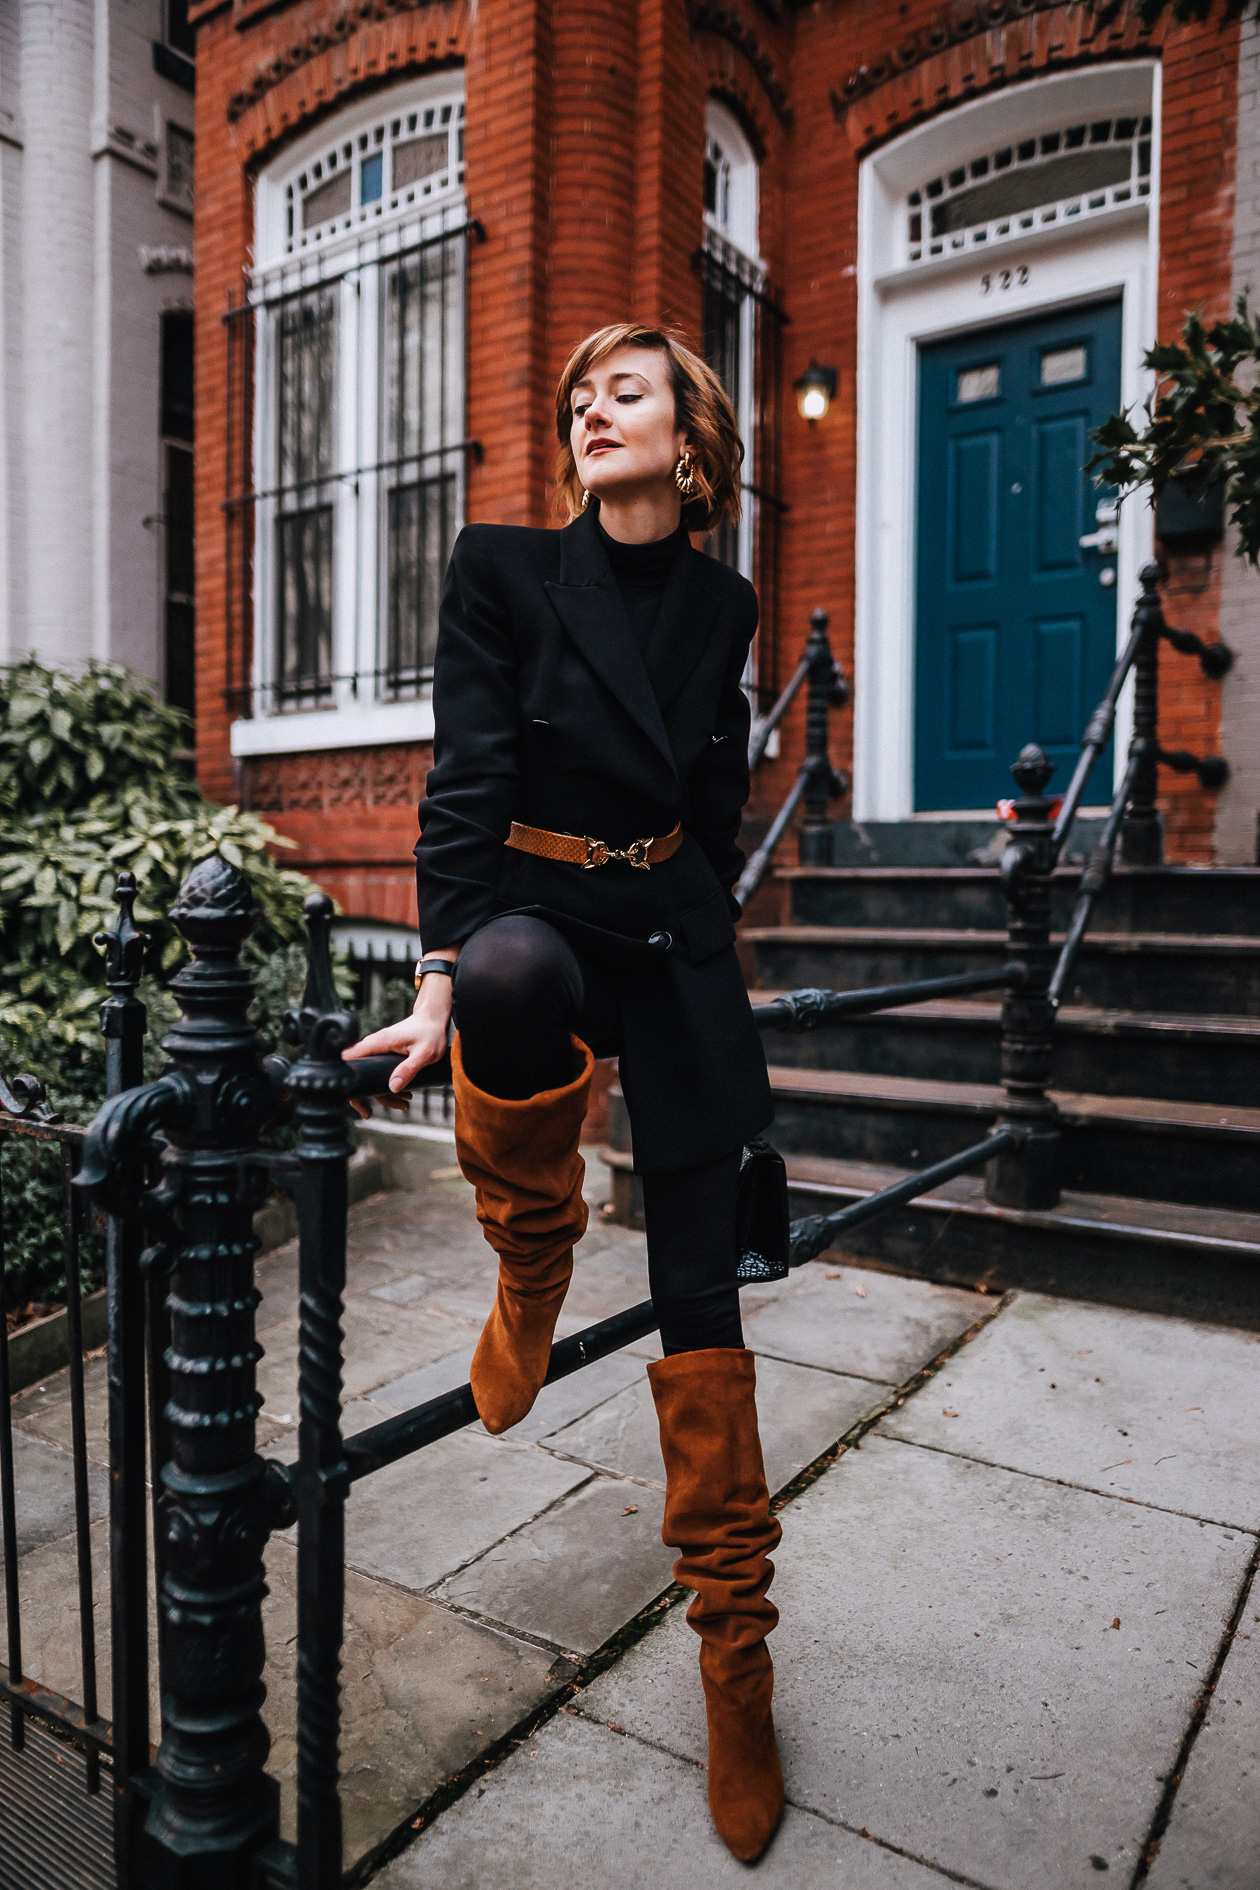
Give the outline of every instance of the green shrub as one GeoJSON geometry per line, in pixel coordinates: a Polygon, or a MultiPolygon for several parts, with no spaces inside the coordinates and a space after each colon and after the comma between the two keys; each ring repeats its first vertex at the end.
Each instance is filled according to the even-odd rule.
{"type": "MultiPolygon", "coordinates": [[[[149,935],[141,995],[149,1011],[146,1077],[161,1067],[160,1039],[179,1013],[167,987],[188,953],[169,916],[181,883],[196,862],[217,851],[249,879],[261,919],[245,950],[260,991],[253,1013],[270,1049],[278,1047],[282,1014],[300,994],[305,967],[301,902],[314,887],[304,876],[279,866],[269,849],[290,844],[255,815],[205,800],[187,768],[185,718],[156,699],[149,684],[115,664],[93,663],[81,674],[50,669],[32,659],[0,671],[0,1069],[9,1077],[27,1071],[43,1080],[53,1107],[68,1121],[88,1122],[104,1097],[104,1055],[98,1016],[106,995],[103,960],[93,936],[115,924],[117,874],[128,868],[137,880],[136,920],[149,935]]],[[[4,1187],[5,1279],[10,1305],[53,1298],[64,1288],[58,1151],[11,1135],[0,1142],[0,1186],[4,1187]]],[[[100,1242],[88,1235],[81,1250],[85,1283],[100,1276],[100,1242]]]]}

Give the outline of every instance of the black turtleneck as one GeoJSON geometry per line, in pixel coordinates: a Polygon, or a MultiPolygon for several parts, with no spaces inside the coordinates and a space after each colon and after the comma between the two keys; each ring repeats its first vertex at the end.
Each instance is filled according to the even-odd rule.
{"type": "Polygon", "coordinates": [[[610,536],[601,524],[599,528],[600,536],[625,607],[631,630],[640,650],[646,658],[649,640],[675,560],[690,543],[688,534],[681,524],[669,537],[647,543],[624,543],[610,536]]]}

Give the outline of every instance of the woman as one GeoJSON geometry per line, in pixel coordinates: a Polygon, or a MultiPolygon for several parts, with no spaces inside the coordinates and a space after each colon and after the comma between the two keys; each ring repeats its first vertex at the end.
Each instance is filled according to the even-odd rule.
{"type": "Polygon", "coordinates": [[[736,1195],[742,1148],[773,1116],[764,1058],[734,951],[740,813],[748,792],[748,704],[740,684],[757,619],[756,595],[744,578],[691,548],[688,534],[738,517],[741,446],[730,402],[710,369],[667,331],[624,323],[594,333],[574,351],[557,388],[558,486],[572,520],[562,532],[474,524],[456,541],[442,601],[434,677],[435,749],[416,851],[422,956],[413,1017],[365,1039],[347,1055],[402,1051],[394,1092],[445,1051],[451,1011],[457,1154],[500,1267],[497,1298],[471,1363],[471,1388],[485,1428],[498,1433],[523,1419],[540,1389],[586,1216],[579,1142],[594,1058],[618,1054],[644,1199],[650,1281],[665,1356],[648,1367],[667,1473],[664,1541],[680,1550],[675,1579],[697,1590],[686,1617],[698,1633],[709,1730],[709,1798],[717,1829],[737,1858],[755,1860],[781,1817],[782,1781],[771,1716],[772,1670],[765,1639],[778,1617],[766,1595],[780,1529],[770,1514],[756,1419],[754,1358],[743,1346],[737,1286],[736,1195]]]}

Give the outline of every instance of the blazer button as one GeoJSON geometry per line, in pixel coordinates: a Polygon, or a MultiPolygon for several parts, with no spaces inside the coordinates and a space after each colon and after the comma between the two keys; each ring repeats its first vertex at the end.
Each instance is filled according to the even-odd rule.
{"type": "Polygon", "coordinates": [[[654,933],[649,937],[648,944],[665,952],[672,948],[673,940],[670,932],[661,930],[654,933]]]}

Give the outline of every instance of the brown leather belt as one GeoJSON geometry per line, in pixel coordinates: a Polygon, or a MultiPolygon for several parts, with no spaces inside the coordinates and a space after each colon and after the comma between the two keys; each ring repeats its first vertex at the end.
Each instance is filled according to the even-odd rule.
{"type": "Polygon", "coordinates": [[[598,839],[555,833],[513,821],[506,845],[541,858],[570,863],[590,870],[618,860],[646,870],[671,858],[682,844],[684,838],[680,824],[664,837],[635,839],[627,848],[617,849],[598,839]]]}

